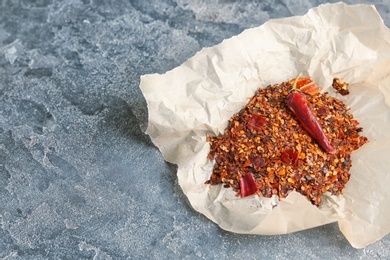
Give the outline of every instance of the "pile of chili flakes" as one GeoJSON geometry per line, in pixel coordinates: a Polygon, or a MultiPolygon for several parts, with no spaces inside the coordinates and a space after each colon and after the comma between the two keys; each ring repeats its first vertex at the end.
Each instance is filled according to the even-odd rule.
{"type": "MultiPolygon", "coordinates": [[[[354,119],[347,106],[341,101],[324,93],[307,94],[308,103],[333,147],[338,151],[334,154],[329,154],[322,150],[302,127],[286,104],[286,99],[292,87],[288,81],[258,90],[245,107],[231,118],[223,135],[206,137],[210,144],[209,160],[216,160],[213,172],[206,184],[216,185],[223,183],[225,188],[231,187],[237,192],[237,196],[242,195],[240,188],[240,181],[244,180],[247,174],[253,174],[259,196],[270,197],[277,195],[281,199],[285,198],[291,191],[296,191],[307,197],[312,204],[319,205],[322,201],[322,195],[327,192],[336,195],[342,194],[345,186],[350,177],[349,170],[351,166],[351,153],[359,148],[369,140],[365,137],[359,135],[363,128],[358,127],[359,122],[354,119]]],[[[334,80],[334,84],[340,84],[340,80],[334,80]]]]}

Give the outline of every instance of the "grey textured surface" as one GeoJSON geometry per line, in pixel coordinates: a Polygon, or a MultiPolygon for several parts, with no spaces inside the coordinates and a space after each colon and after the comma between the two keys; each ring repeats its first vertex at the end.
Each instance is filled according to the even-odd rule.
{"type": "MultiPolygon", "coordinates": [[[[390,235],[364,249],[357,250],[351,247],[338,229],[336,223],[292,234],[276,236],[252,236],[227,233],[192,209],[177,183],[176,166],[165,163],[160,153],[143,133],[147,124],[147,110],[145,101],[138,87],[140,75],[155,72],[162,73],[179,65],[202,48],[214,45],[248,28],[260,25],[270,19],[302,14],[325,1],[294,0],[237,2],[228,0],[200,1],[183,0],[123,1],[74,0],[66,1],[44,0],[1,0],[0,6],[0,259],[211,259],[215,258],[234,259],[390,259],[390,235]]],[[[386,24],[390,26],[390,0],[356,1],[349,0],[348,3],[364,3],[375,4],[386,24]]]]}

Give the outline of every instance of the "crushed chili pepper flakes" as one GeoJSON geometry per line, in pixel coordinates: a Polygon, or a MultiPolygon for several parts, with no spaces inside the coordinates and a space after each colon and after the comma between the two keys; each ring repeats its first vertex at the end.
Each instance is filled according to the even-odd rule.
{"type": "Polygon", "coordinates": [[[338,78],[334,78],[333,81],[332,86],[336,91],[338,93],[344,96],[349,94],[349,88],[348,90],[349,84],[345,82],[343,82],[338,78]]]}
{"type": "Polygon", "coordinates": [[[241,183],[248,180],[255,181],[257,188],[256,195],[270,197],[277,194],[281,200],[292,191],[296,191],[307,197],[312,204],[319,205],[322,201],[322,195],[326,192],[336,195],[342,194],[345,186],[350,177],[349,170],[352,164],[351,157],[352,152],[368,142],[368,138],[358,135],[363,130],[354,119],[347,106],[340,100],[317,91],[311,91],[307,96],[308,103],[333,147],[337,150],[335,154],[325,153],[303,128],[286,104],[286,98],[292,86],[289,81],[258,90],[245,107],[231,118],[223,135],[206,137],[210,145],[209,160],[215,160],[213,172],[206,184],[216,185],[223,183],[225,188],[232,188],[237,192],[237,196],[248,196],[247,191],[241,191],[241,187],[253,187],[251,183],[241,183]],[[254,175],[250,179],[245,175],[254,175]]]}

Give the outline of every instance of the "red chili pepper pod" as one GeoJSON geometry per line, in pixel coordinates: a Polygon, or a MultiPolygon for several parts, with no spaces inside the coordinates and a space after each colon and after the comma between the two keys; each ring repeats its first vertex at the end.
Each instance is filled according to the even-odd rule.
{"type": "Polygon", "coordinates": [[[306,95],[297,90],[292,90],[289,94],[287,98],[287,106],[291,109],[298,120],[313,139],[327,152],[332,154],[336,152],[336,151],[330,144],[328,140],[316,118],[312,111],[310,109],[307,103],[306,95]]]}
{"type": "MultiPolygon", "coordinates": [[[[315,116],[312,111],[309,107],[307,103],[307,99],[305,94],[296,89],[296,84],[294,84],[293,88],[287,97],[287,106],[291,109],[298,120],[304,128],[315,141],[327,152],[333,155],[336,151],[331,145],[315,116]]],[[[300,78],[298,76],[295,82],[300,78]]]]}

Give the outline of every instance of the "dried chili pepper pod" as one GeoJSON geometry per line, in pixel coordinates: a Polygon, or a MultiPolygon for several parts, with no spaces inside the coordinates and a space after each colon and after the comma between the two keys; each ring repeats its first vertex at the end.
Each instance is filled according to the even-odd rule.
{"type": "Polygon", "coordinates": [[[312,111],[309,107],[307,103],[307,99],[305,94],[300,91],[296,89],[296,84],[300,76],[300,73],[295,81],[292,89],[287,97],[287,105],[292,111],[296,117],[303,127],[316,142],[327,152],[333,155],[336,151],[331,145],[329,141],[312,111]]]}

